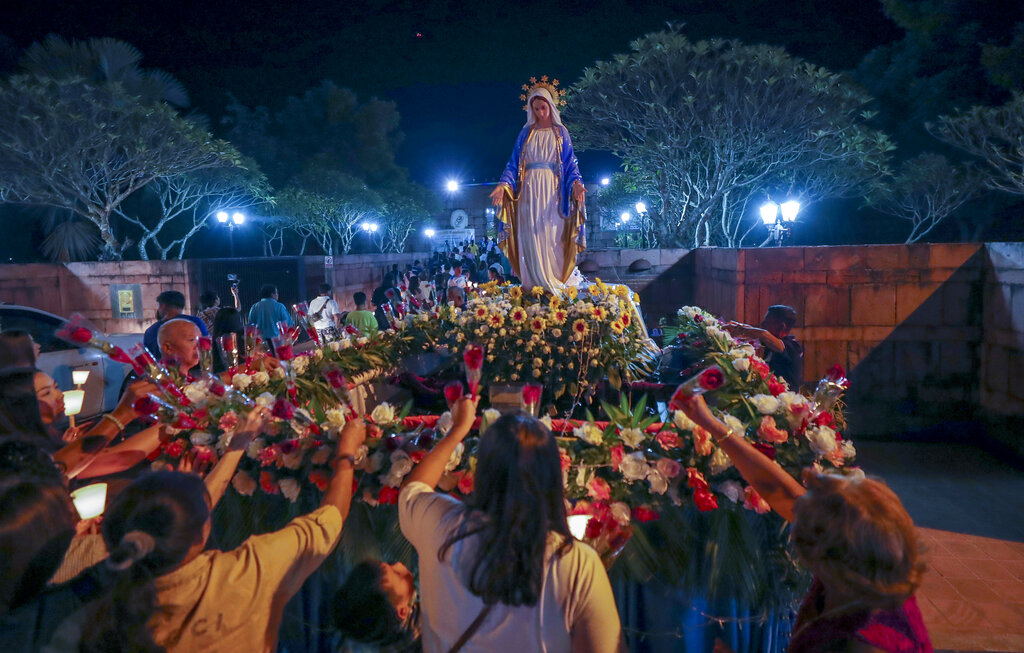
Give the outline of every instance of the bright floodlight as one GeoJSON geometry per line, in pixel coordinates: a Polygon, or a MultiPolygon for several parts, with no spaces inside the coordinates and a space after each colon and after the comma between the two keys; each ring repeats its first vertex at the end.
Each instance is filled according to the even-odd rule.
{"type": "Polygon", "coordinates": [[[630,214],[628,212],[624,212],[620,214],[620,219],[622,223],[628,222],[630,218],[630,214]]]}
{"type": "Polygon", "coordinates": [[[449,179],[446,183],[446,191],[453,193],[459,191],[460,185],[458,181],[454,179],[449,179]]]}
{"type": "Polygon", "coordinates": [[[610,184],[610,178],[606,177],[604,177],[600,179],[600,185],[602,186],[606,186],[610,184]]]}
{"type": "Polygon", "coordinates": [[[643,201],[638,201],[635,206],[635,209],[638,214],[642,214],[647,212],[647,207],[643,201]]]}
{"type": "Polygon", "coordinates": [[[245,220],[245,215],[239,212],[235,212],[232,216],[232,222],[236,225],[242,225],[245,220]]]}
{"type": "Polygon", "coordinates": [[[223,211],[216,212],[216,218],[218,222],[223,224],[228,222],[229,216],[227,212],[223,211]]]}
{"type": "Polygon", "coordinates": [[[368,222],[365,222],[361,223],[361,229],[365,231],[369,231],[370,227],[369,223],[368,222]]]}
{"type": "Polygon", "coordinates": [[[781,211],[783,220],[787,222],[791,222],[795,221],[801,206],[799,202],[790,200],[781,204],[781,211]]]}
{"type": "Polygon", "coordinates": [[[771,225],[775,223],[779,208],[777,204],[773,202],[767,202],[760,207],[760,215],[762,220],[765,225],[771,225]]]}
{"type": "Polygon", "coordinates": [[[424,232],[427,237],[430,238],[434,237],[435,233],[436,233],[434,229],[428,228],[424,232]]]}
{"type": "Polygon", "coordinates": [[[375,223],[370,223],[369,226],[369,231],[372,232],[376,232],[378,229],[378,225],[375,223]]]}

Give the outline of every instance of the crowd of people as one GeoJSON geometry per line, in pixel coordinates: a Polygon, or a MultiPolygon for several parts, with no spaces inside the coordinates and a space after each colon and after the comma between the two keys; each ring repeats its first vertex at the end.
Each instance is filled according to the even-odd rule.
{"type": "MultiPolygon", "coordinates": [[[[211,517],[248,445],[269,425],[270,416],[260,407],[242,418],[223,456],[208,470],[185,458],[176,470],[149,471],[145,458],[160,446],[165,427],[136,425],[135,400],[157,390],[148,380],[132,381],[115,409],[86,427],[65,430],[61,394],[52,379],[35,367],[38,349],[27,332],[0,333],[0,639],[14,651],[274,651],[286,603],[338,545],[351,506],[355,460],[368,428],[360,417],[346,423],[331,462],[334,472],[319,507],[273,532],[250,537],[236,548],[224,552],[210,545],[211,517]],[[100,478],[110,480],[111,495],[101,518],[79,520],[68,490],[100,478]]],[[[408,475],[397,498],[400,529],[419,555],[416,576],[404,564],[372,559],[357,562],[333,594],[331,606],[338,642],[370,644],[394,651],[622,651],[626,644],[608,576],[596,551],[570,536],[559,451],[554,435],[539,420],[523,412],[506,413],[480,436],[474,490],[462,501],[435,489],[448,461],[475,421],[479,397],[455,401],[451,428],[408,475]]],[[[698,395],[682,407],[691,420],[709,433],[752,487],[791,525],[793,551],[815,577],[794,621],[789,651],[931,651],[931,645],[914,597],[926,568],[913,524],[896,495],[882,482],[856,473],[824,474],[808,469],[801,484],[716,417],[698,395]]],[[[238,332],[243,328],[239,307],[219,307],[219,298],[210,295],[198,317],[185,316],[180,292],[161,294],[160,321],[152,328],[155,350],[164,362],[187,374],[199,363],[198,342],[202,333],[238,332]]],[[[780,373],[798,374],[799,345],[789,333],[796,315],[787,307],[772,307],[759,327],[733,323],[730,328],[762,343],[780,373]]],[[[460,264],[451,252],[403,270],[390,269],[370,300],[379,310],[391,291],[422,293],[421,276],[448,274],[441,286],[459,291],[460,264]]],[[[309,310],[318,330],[353,327],[363,334],[384,327],[362,293],[355,293],[355,309],[343,315],[325,284],[309,310]]],[[[248,315],[261,330],[281,315],[275,287],[267,287],[248,315]]]]}

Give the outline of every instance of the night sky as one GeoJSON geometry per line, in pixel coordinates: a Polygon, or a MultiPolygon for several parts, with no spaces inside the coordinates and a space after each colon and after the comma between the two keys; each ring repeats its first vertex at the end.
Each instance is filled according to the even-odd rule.
{"type": "MultiPolygon", "coordinates": [[[[362,95],[396,100],[406,138],[398,156],[415,181],[436,187],[448,176],[487,182],[499,175],[523,118],[518,87],[531,76],[550,75],[570,84],[591,63],[627,51],[630,40],[671,23],[682,23],[690,39],[723,37],[782,45],[791,53],[836,70],[852,69],[871,48],[901,38],[901,31],[884,16],[877,0],[695,0],[672,2],[448,2],[442,0],[353,2],[256,1],[247,3],[186,0],[173,2],[17,2],[5,7],[0,32],[8,40],[0,61],[10,71],[19,50],[51,33],[78,39],[109,36],[126,41],[143,51],[143,67],[164,68],[183,82],[191,95],[193,108],[219,121],[231,92],[244,104],[277,107],[287,95],[299,93],[327,78],[362,95]]],[[[582,170],[590,181],[615,170],[615,160],[600,153],[580,153],[582,170]]]]}

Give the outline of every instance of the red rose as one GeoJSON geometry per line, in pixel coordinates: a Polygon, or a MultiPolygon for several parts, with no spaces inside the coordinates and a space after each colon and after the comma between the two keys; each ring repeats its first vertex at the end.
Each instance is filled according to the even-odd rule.
{"type": "Polygon", "coordinates": [[[523,387],[522,394],[523,404],[530,405],[538,404],[540,401],[543,388],[541,385],[528,383],[523,387]]]}
{"type": "Polygon", "coordinates": [[[133,404],[133,409],[139,416],[152,415],[154,414],[159,410],[160,406],[156,400],[150,396],[147,395],[136,400],[133,404]]]}
{"type": "Polygon", "coordinates": [[[420,463],[426,455],[426,452],[422,450],[418,450],[410,453],[409,456],[412,462],[416,464],[420,463]]]}
{"type": "Polygon", "coordinates": [[[394,488],[385,486],[386,487],[382,487],[378,495],[378,502],[381,504],[395,505],[397,502],[399,494],[398,490],[394,488]]]}
{"type": "Polygon", "coordinates": [[[763,360],[755,358],[750,358],[751,365],[751,369],[755,371],[760,377],[765,378],[770,374],[770,370],[767,364],[763,360]]]}
{"type": "Polygon", "coordinates": [[[643,505],[636,508],[633,514],[635,519],[639,522],[644,523],[659,519],[660,515],[648,506],[643,505]]]}
{"type": "Polygon", "coordinates": [[[773,396],[777,396],[787,390],[787,388],[785,384],[775,377],[771,376],[767,382],[769,391],[773,396]]]}
{"type": "Polygon", "coordinates": [[[111,359],[117,362],[129,365],[132,365],[133,362],[131,358],[124,350],[117,346],[113,346],[110,350],[109,355],[111,359]]]}
{"type": "Polygon", "coordinates": [[[169,457],[178,458],[184,453],[185,447],[182,440],[175,440],[166,445],[164,451],[169,457]]]}
{"type": "Polygon", "coordinates": [[[320,470],[313,470],[309,475],[308,479],[318,490],[322,491],[326,490],[330,480],[329,475],[320,470]]]}
{"type": "Polygon", "coordinates": [[[350,335],[356,335],[360,334],[360,331],[355,327],[351,325],[346,325],[345,328],[345,332],[350,335]]]}
{"type": "Polygon", "coordinates": [[[198,343],[198,347],[200,351],[212,351],[212,338],[208,336],[200,336],[198,343]]]}
{"type": "Polygon", "coordinates": [[[720,369],[714,367],[706,370],[702,373],[699,380],[701,387],[707,390],[716,390],[724,384],[724,375],[720,369]]]}
{"type": "Polygon", "coordinates": [[[680,441],[678,435],[672,431],[668,430],[662,430],[656,436],[656,440],[666,451],[670,449],[677,448],[680,446],[680,441]]]}
{"type": "Polygon", "coordinates": [[[833,416],[827,412],[822,412],[817,415],[814,419],[814,423],[819,426],[830,426],[833,424],[834,420],[833,416]]]}
{"type": "Polygon", "coordinates": [[[696,490],[694,493],[694,501],[699,511],[704,512],[714,510],[718,508],[718,504],[717,499],[714,494],[707,490],[696,490]]]}
{"type": "Polygon", "coordinates": [[[294,406],[289,400],[282,397],[276,399],[272,409],[272,415],[275,417],[286,421],[291,420],[294,416],[294,406]]]}
{"type": "Polygon", "coordinates": [[[289,454],[295,451],[300,448],[300,443],[298,439],[291,439],[283,442],[279,445],[283,454],[289,454]]]}
{"type": "Polygon", "coordinates": [[[568,470],[571,466],[572,461],[570,457],[567,452],[563,449],[559,448],[560,467],[563,472],[568,470]]]}
{"type": "Polygon", "coordinates": [[[280,488],[277,483],[275,476],[270,472],[265,471],[261,472],[259,481],[261,489],[268,494],[280,494],[280,488]]]}
{"type": "Polygon", "coordinates": [[[444,390],[445,399],[449,406],[453,405],[459,398],[463,397],[465,393],[463,383],[458,380],[454,380],[445,385],[444,390]]]}
{"type": "Polygon", "coordinates": [[[464,361],[467,369],[474,370],[478,370],[482,368],[484,356],[484,351],[482,347],[478,345],[468,345],[464,353],[464,361]]]}
{"type": "Polygon", "coordinates": [[[836,382],[845,381],[847,376],[845,369],[841,365],[837,364],[829,369],[825,374],[825,378],[831,381],[836,382]]]}
{"type": "Polygon", "coordinates": [[[754,443],[753,446],[759,451],[772,460],[776,459],[775,458],[776,450],[772,445],[760,443],[754,443]]]}
{"type": "Polygon", "coordinates": [[[69,333],[69,338],[74,342],[84,344],[89,343],[93,338],[91,331],[84,327],[78,326],[71,329],[69,333]]]}
{"type": "Polygon", "coordinates": [[[457,486],[460,492],[467,495],[473,492],[474,484],[474,475],[471,473],[466,473],[460,477],[457,486]]]}
{"type": "Polygon", "coordinates": [[[595,517],[591,517],[591,519],[587,522],[587,526],[585,532],[585,538],[590,539],[596,539],[600,537],[603,529],[602,521],[595,517]]]}
{"type": "Polygon", "coordinates": [[[614,446],[610,450],[610,461],[614,471],[618,471],[625,454],[623,445],[619,444],[614,446]]]}
{"type": "Polygon", "coordinates": [[[336,388],[343,388],[346,384],[346,380],[344,376],[339,370],[333,369],[325,372],[325,376],[331,387],[336,388]]]}
{"type": "Polygon", "coordinates": [[[291,344],[282,344],[275,347],[275,352],[278,359],[284,361],[290,361],[293,357],[293,348],[291,344]]]}
{"type": "Polygon", "coordinates": [[[679,386],[671,397],[669,404],[671,410],[674,411],[682,410],[683,408],[688,402],[691,397],[691,395],[685,384],[679,386]]]}
{"type": "Polygon", "coordinates": [[[695,322],[702,323],[704,320],[703,316],[700,314],[696,314],[693,318],[695,322]]]}
{"type": "Polygon", "coordinates": [[[197,424],[188,414],[180,413],[175,419],[173,423],[174,428],[182,430],[188,430],[197,428],[197,424]]]}

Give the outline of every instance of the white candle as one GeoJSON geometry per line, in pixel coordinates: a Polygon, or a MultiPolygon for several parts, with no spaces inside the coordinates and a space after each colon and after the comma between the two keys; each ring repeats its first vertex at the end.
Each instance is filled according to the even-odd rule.
{"type": "Polygon", "coordinates": [[[105,504],[107,489],[107,483],[97,483],[78,489],[71,493],[72,500],[82,520],[88,519],[102,515],[105,509],[105,504]]]}
{"type": "Polygon", "coordinates": [[[85,390],[70,390],[63,393],[64,398],[65,414],[70,417],[77,415],[81,412],[84,400],[85,390]]]}
{"type": "Polygon", "coordinates": [[[582,514],[568,516],[567,520],[570,532],[577,540],[584,540],[587,527],[591,517],[590,515],[582,514]]]}

